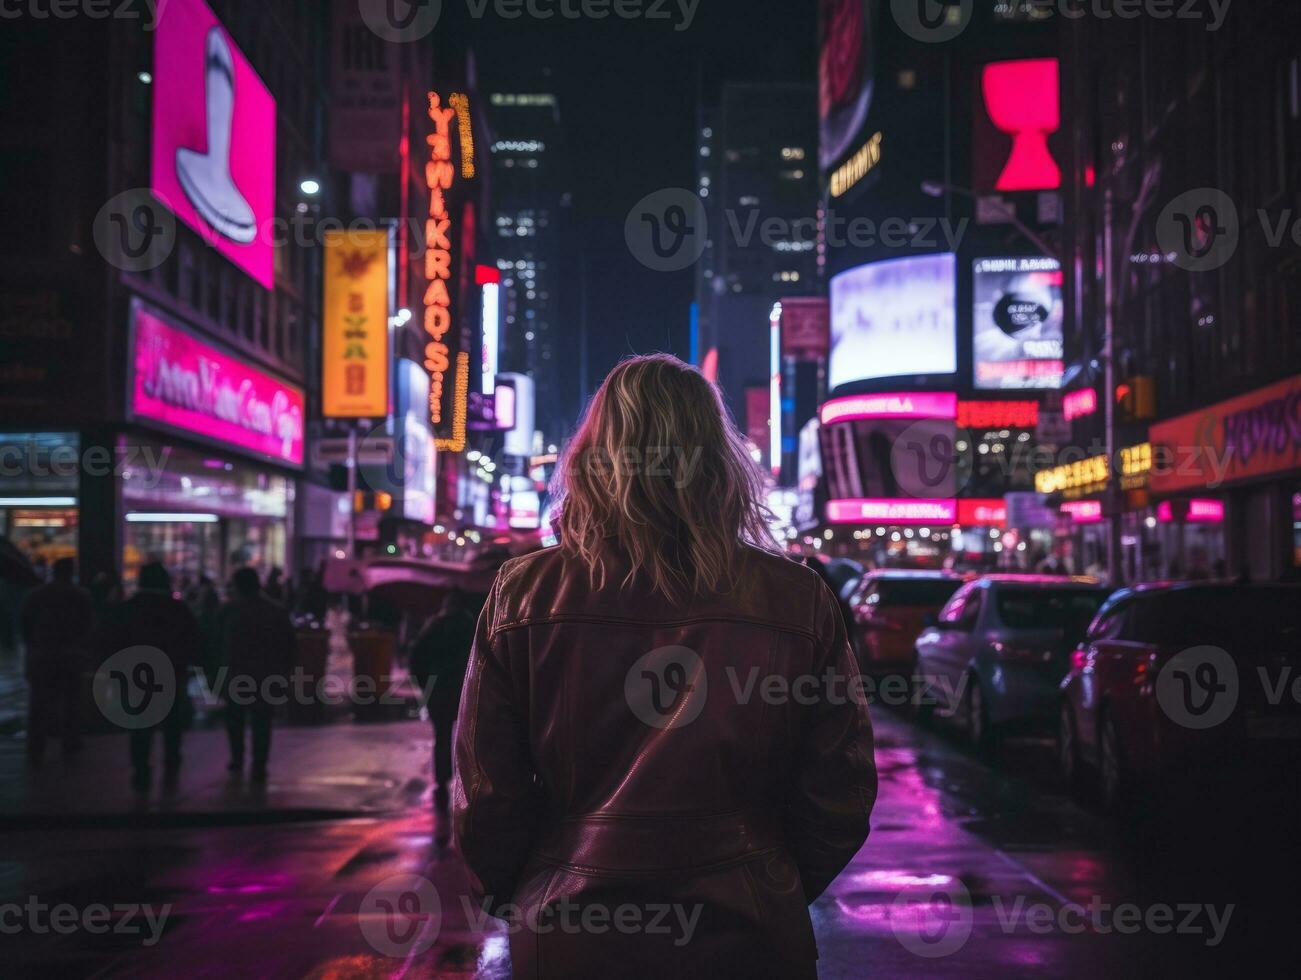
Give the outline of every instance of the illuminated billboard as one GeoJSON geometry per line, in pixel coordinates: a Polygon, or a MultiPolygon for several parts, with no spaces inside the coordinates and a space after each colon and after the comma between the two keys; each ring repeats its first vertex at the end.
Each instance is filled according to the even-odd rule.
{"type": "Polygon", "coordinates": [[[151,164],[151,190],[179,219],[266,289],[274,283],[274,259],[270,224],[275,215],[276,104],[270,92],[203,0],[171,0],[159,6],[159,21],[155,32],[151,164]]]}
{"type": "Polygon", "coordinates": [[[132,309],[132,369],[129,415],[132,419],[153,423],[170,430],[278,463],[299,466],[304,458],[305,399],[301,388],[278,379],[205,342],[136,304],[132,309]]]}
{"type": "Polygon", "coordinates": [[[830,497],[834,500],[951,498],[956,495],[956,397],[951,393],[899,393],[838,398],[824,404],[821,416],[821,464],[830,497]]]}
{"type": "Polygon", "coordinates": [[[833,276],[830,286],[831,320],[831,350],[828,383],[832,389],[857,381],[904,376],[951,374],[957,371],[955,288],[955,256],[950,253],[911,256],[859,266],[833,276]]]}
{"type": "Polygon", "coordinates": [[[1061,169],[1053,153],[1052,138],[1060,128],[1060,100],[1059,61],[1054,58],[1013,60],[988,64],[982,67],[973,131],[973,186],[977,192],[1050,190],[1061,187],[1061,169]]]}
{"type": "Polygon", "coordinates": [[[979,389],[1055,389],[1060,386],[1064,369],[1062,277],[1058,260],[1044,256],[1028,257],[982,258],[974,262],[973,291],[973,342],[974,386],[979,389]]]}
{"type": "Polygon", "coordinates": [[[819,40],[818,91],[820,130],[819,162],[822,170],[826,172],[851,150],[866,120],[871,105],[874,82],[873,49],[872,45],[876,0],[819,0],[819,40]]]}
{"type": "Polygon", "coordinates": [[[322,416],[329,418],[366,418],[386,416],[389,404],[389,333],[388,326],[389,232],[385,229],[352,230],[332,229],[324,232],[324,293],[322,319],[322,416]]]}

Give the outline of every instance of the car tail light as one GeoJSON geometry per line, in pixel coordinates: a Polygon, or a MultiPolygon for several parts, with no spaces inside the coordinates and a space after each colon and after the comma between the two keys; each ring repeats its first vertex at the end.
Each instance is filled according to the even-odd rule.
{"type": "Polygon", "coordinates": [[[1051,659],[1051,650],[1034,649],[994,640],[991,644],[991,649],[997,658],[1006,661],[1033,662],[1041,662],[1051,659]]]}

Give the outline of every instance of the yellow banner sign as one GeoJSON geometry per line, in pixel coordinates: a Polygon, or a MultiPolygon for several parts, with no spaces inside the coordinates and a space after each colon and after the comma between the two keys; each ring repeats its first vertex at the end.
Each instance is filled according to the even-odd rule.
{"type": "Polygon", "coordinates": [[[387,416],[389,399],[388,292],[389,235],[386,229],[366,230],[329,230],[324,233],[325,261],[323,316],[323,364],[322,397],[323,415],[328,418],[370,418],[387,416]]]}

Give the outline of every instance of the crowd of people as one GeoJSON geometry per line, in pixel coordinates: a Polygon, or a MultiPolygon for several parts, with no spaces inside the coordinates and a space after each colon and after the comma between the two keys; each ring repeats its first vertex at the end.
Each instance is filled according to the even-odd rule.
{"type": "MultiPolygon", "coordinates": [[[[268,695],[270,678],[288,678],[295,667],[296,622],[324,624],[331,601],[320,573],[307,572],[294,585],[275,568],[263,579],[253,567],[238,568],[227,583],[225,599],[210,576],[176,582],[161,563],[151,562],[140,569],[134,591],[128,598],[115,580],[99,575],[87,589],[78,584],[74,560],[66,557],[53,564],[50,580],[30,591],[20,605],[17,627],[25,650],[24,671],[28,686],[27,759],[32,768],[43,765],[51,738],[59,736],[64,754],[77,754],[90,721],[85,716],[89,699],[82,679],[119,651],[148,647],[164,656],[177,685],[167,713],[153,724],[128,729],[132,786],[141,794],[154,787],[154,743],[162,741],[162,785],[174,790],[180,778],[184,733],[194,722],[195,704],[186,692],[188,679],[199,672],[219,699],[229,740],[229,772],[243,774],[247,759],[249,780],[257,785],[267,780],[276,704],[268,695]]],[[[484,598],[452,588],[437,611],[411,631],[410,672],[422,704],[426,704],[434,736],[435,802],[441,811],[447,808],[452,774],[452,732],[477,620],[484,598]]]]}

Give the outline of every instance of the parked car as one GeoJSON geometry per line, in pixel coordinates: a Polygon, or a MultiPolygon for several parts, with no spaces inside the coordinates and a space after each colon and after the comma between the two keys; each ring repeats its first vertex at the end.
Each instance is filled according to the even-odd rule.
{"type": "Polygon", "coordinates": [[[914,665],[915,655],[914,642],[929,618],[933,619],[964,581],[961,577],[946,572],[894,570],[877,570],[862,576],[845,599],[846,617],[852,644],[863,674],[880,675],[898,673],[910,676],[914,665]]]}
{"type": "Polygon", "coordinates": [[[1001,731],[1014,726],[1051,728],[1058,707],[1058,686],[1069,667],[1071,653],[1110,591],[1092,579],[1042,575],[987,575],[971,581],[958,590],[916,641],[917,669],[928,697],[923,700],[948,715],[960,717],[970,741],[979,748],[990,748],[1001,731]]]}
{"type": "Polygon", "coordinates": [[[1289,585],[1239,585],[1224,583],[1184,583],[1134,587],[1116,592],[1100,610],[1073,655],[1070,669],[1060,686],[1058,754],[1062,776],[1078,789],[1093,769],[1097,772],[1102,804],[1115,809],[1138,787],[1153,788],[1176,774],[1239,770],[1250,760],[1301,749],[1301,704],[1290,685],[1301,670],[1301,588],[1289,585]]]}

